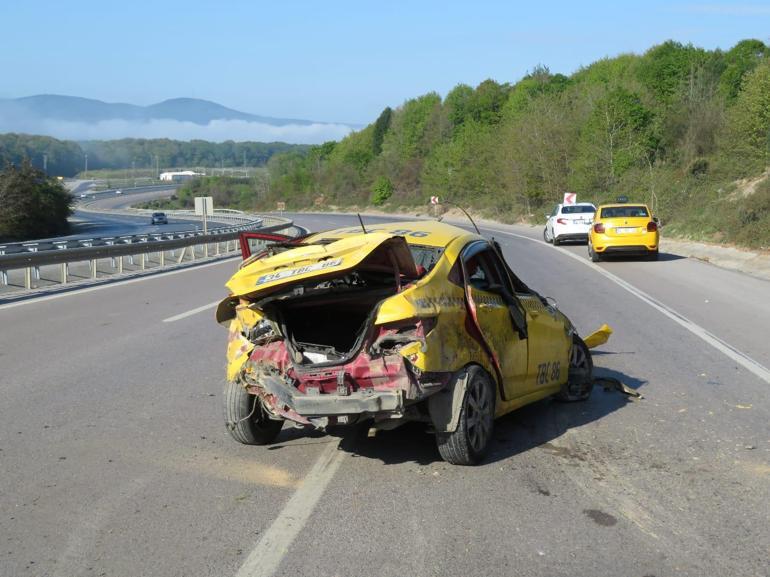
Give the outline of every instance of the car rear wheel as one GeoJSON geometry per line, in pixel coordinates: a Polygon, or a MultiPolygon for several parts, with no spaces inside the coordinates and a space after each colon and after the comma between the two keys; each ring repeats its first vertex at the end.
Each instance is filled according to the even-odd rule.
{"type": "Polygon", "coordinates": [[[224,393],[224,415],[226,427],[231,436],[240,443],[250,445],[261,445],[268,444],[273,441],[280,431],[283,423],[269,418],[258,396],[249,394],[239,383],[229,381],[225,384],[224,393]]]}
{"type": "Polygon", "coordinates": [[[573,337],[573,341],[570,354],[568,381],[563,385],[562,390],[554,397],[559,400],[567,402],[584,401],[590,397],[593,387],[593,366],[591,354],[588,348],[582,339],[576,333],[573,337]]]}
{"type": "Polygon", "coordinates": [[[547,225],[544,229],[543,234],[544,241],[547,243],[551,243],[553,239],[552,238],[549,234],[548,232],[547,225]]]}
{"type": "Polygon", "coordinates": [[[593,247],[591,242],[589,238],[589,240],[587,246],[588,251],[588,255],[591,261],[594,262],[599,262],[601,259],[601,255],[593,250],[593,247]]]}
{"type": "Polygon", "coordinates": [[[659,257],[659,252],[656,250],[649,252],[646,256],[646,260],[651,261],[657,261],[659,257]]]}
{"type": "Polygon", "coordinates": [[[474,465],[482,460],[488,449],[492,437],[495,409],[495,391],[493,383],[487,374],[478,365],[468,368],[467,377],[468,381],[456,430],[451,433],[437,433],[437,444],[440,455],[447,462],[457,465],[474,465]]]}

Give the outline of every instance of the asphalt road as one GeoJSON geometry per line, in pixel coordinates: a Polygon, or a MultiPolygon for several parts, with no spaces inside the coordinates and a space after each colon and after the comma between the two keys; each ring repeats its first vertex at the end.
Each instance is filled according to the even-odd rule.
{"type": "MultiPolygon", "coordinates": [[[[152,225],[149,218],[145,216],[107,215],[88,211],[80,210],[76,207],[73,215],[70,219],[71,225],[71,235],[60,239],[76,239],[158,233],[172,233],[203,227],[199,220],[171,220],[165,225],[152,225]]],[[[174,191],[172,189],[167,191],[155,191],[143,193],[100,196],[95,201],[89,201],[89,206],[96,208],[109,209],[117,209],[126,208],[136,204],[159,198],[167,197],[174,191]]]]}
{"type": "MultiPolygon", "coordinates": [[[[616,333],[593,357],[599,374],[618,377],[645,396],[639,402],[597,387],[588,403],[564,405],[544,400],[498,420],[493,451],[485,464],[474,468],[453,467],[440,460],[431,437],[414,426],[370,437],[354,431],[343,439],[285,429],[271,448],[236,445],[225,432],[220,411],[226,331],[214,323],[211,307],[194,312],[224,295],[223,284],[238,264],[230,261],[0,308],[0,465],[0,576],[212,576],[243,575],[382,576],[425,575],[448,576],[767,576],[770,553],[770,383],[750,360],[770,367],[768,291],[770,284],[687,259],[587,264],[584,247],[553,248],[539,240],[540,230],[497,226],[494,234],[515,271],[535,289],[555,298],[583,334],[608,322],[616,333]]],[[[356,223],[354,216],[296,215],[297,223],[315,230],[356,223]]]]}

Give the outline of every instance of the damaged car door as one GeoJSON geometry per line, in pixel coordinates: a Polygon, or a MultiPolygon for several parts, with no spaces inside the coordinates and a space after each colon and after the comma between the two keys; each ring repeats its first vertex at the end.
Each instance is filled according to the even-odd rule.
{"type": "Polygon", "coordinates": [[[499,396],[504,400],[510,400],[522,395],[524,391],[523,387],[527,374],[528,340],[525,326],[516,326],[510,307],[515,305],[510,283],[502,267],[498,265],[498,257],[490,245],[485,241],[478,241],[470,244],[464,251],[462,258],[466,295],[470,317],[478,332],[477,338],[481,340],[482,347],[486,350],[497,373],[497,379],[500,384],[499,396]]]}

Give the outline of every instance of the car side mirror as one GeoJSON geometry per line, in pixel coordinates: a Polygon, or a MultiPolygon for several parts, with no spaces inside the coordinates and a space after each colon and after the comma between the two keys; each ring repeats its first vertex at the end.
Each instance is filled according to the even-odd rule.
{"type": "Polygon", "coordinates": [[[558,309],[558,303],[555,298],[546,295],[545,299],[549,306],[550,306],[555,309],[558,309]]]}

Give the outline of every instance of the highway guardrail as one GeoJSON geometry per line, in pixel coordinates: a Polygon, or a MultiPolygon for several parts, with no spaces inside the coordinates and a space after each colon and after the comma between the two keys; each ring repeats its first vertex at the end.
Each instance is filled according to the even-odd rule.
{"type": "Polygon", "coordinates": [[[227,255],[239,251],[238,237],[242,231],[255,230],[275,232],[293,228],[293,221],[285,218],[251,215],[243,213],[225,215],[234,220],[239,219],[240,223],[214,229],[205,234],[201,230],[169,234],[163,233],[79,240],[77,246],[69,247],[67,241],[50,241],[51,248],[40,250],[39,243],[17,243],[9,253],[9,245],[0,245],[0,285],[8,286],[12,271],[23,271],[23,286],[27,291],[35,287],[35,281],[41,281],[41,267],[59,266],[58,274],[50,275],[50,268],[45,277],[47,284],[67,284],[72,276],[95,279],[111,274],[121,274],[132,271],[143,271],[149,268],[161,269],[171,263],[178,264],[196,259],[227,255]],[[75,263],[87,263],[88,269],[87,274],[71,275],[69,266],[75,263]],[[100,262],[109,259],[109,265],[100,268],[100,262]],[[18,244],[22,244],[22,250],[18,250],[18,244]]]}

